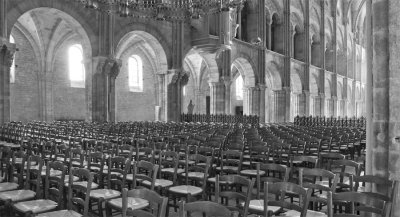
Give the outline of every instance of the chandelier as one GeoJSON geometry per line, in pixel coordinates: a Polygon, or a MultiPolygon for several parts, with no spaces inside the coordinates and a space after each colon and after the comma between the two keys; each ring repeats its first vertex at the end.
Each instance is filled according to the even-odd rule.
{"type": "Polygon", "coordinates": [[[130,17],[153,18],[160,20],[184,20],[197,19],[207,14],[213,14],[240,6],[245,0],[74,0],[81,3],[87,8],[95,9],[100,11],[118,15],[122,17],[130,17]]]}

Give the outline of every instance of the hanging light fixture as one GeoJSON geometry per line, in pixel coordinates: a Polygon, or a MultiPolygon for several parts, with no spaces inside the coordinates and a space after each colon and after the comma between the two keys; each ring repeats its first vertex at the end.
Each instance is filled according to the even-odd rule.
{"type": "Polygon", "coordinates": [[[153,18],[157,20],[181,20],[196,19],[200,18],[206,14],[213,14],[241,5],[245,0],[74,0],[83,4],[84,4],[85,8],[90,8],[104,12],[116,14],[122,17],[132,17],[153,18]]]}

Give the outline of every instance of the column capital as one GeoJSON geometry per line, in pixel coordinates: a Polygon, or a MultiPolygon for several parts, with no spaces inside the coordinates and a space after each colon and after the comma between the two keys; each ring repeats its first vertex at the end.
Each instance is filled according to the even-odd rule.
{"type": "Polygon", "coordinates": [[[307,96],[310,96],[310,91],[308,90],[303,90],[302,93],[303,94],[307,96]]]}
{"type": "Polygon", "coordinates": [[[258,84],[258,87],[260,91],[265,91],[266,88],[267,90],[267,86],[264,84],[258,84]]]}
{"type": "Polygon", "coordinates": [[[94,74],[103,73],[110,76],[111,77],[116,78],[118,75],[120,71],[121,65],[122,67],[122,62],[120,59],[116,59],[111,57],[101,56],[96,56],[98,57],[93,57],[93,64],[94,62],[96,69],[94,74]]]}
{"type": "Polygon", "coordinates": [[[10,43],[2,38],[2,39],[0,42],[0,51],[2,55],[5,55],[5,63],[4,61],[5,66],[10,67],[11,67],[14,58],[14,54],[16,51],[17,50],[15,45],[16,44],[10,43]]]}

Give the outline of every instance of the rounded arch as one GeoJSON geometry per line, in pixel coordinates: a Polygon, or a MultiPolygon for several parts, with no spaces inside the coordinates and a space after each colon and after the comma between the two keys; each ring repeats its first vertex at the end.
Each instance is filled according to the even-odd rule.
{"type": "Polygon", "coordinates": [[[116,49],[115,55],[118,60],[125,50],[129,49],[130,47],[139,45],[142,49],[146,51],[146,54],[150,56],[155,62],[154,65],[156,72],[168,71],[167,55],[166,57],[165,51],[161,45],[154,36],[146,32],[142,31],[136,31],[131,31],[124,35],[119,42],[116,49]]]}
{"type": "Polygon", "coordinates": [[[7,38],[11,34],[11,30],[19,18],[20,17],[27,12],[39,8],[48,8],[55,9],[61,11],[60,16],[62,19],[71,22],[68,24],[75,26],[78,24],[83,30],[88,37],[90,42],[93,56],[98,54],[98,40],[96,26],[97,28],[97,23],[96,19],[95,12],[91,12],[86,9],[82,7],[71,7],[71,5],[62,0],[32,0],[28,1],[22,0],[14,0],[9,2],[8,6],[7,19],[7,38]]]}
{"type": "Polygon", "coordinates": [[[256,77],[254,68],[251,62],[247,58],[241,57],[244,55],[242,54],[233,61],[232,66],[237,68],[237,69],[242,76],[244,81],[244,86],[249,87],[253,87],[256,85],[257,79],[256,77]]]}
{"type": "Polygon", "coordinates": [[[117,45],[115,53],[117,57],[119,48],[122,44],[126,44],[125,40],[133,36],[131,35],[136,35],[140,37],[146,41],[155,51],[161,51],[156,53],[157,59],[160,59],[160,66],[166,66],[167,70],[172,68],[172,54],[171,52],[172,48],[165,37],[163,35],[157,28],[144,23],[139,23],[135,22],[125,27],[115,35],[115,41],[117,45]]]}

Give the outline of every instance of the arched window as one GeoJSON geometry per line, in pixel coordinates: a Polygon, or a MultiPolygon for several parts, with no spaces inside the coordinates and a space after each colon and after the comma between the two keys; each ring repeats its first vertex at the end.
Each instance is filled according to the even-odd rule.
{"type": "Polygon", "coordinates": [[[183,96],[186,96],[186,86],[187,85],[183,86],[182,90],[183,92],[183,96]]]}
{"type": "MultiPolygon", "coordinates": [[[[13,59],[13,60],[10,70],[10,83],[15,83],[15,53],[13,59]]],[[[14,43],[15,45],[15,40],[11,34],[10,36],[10,43],[14,43]]]]}
{"type": "Polygon", "coordinates": [[[68,55],[69,61],[69,76],[71,84],[71,87],[80,88],[84,88],[85,86],[85,68],[83,62],[83,49],[81,45],[79,44],[73,44],[69,49],[68,55]]]}
{"type": "Polygon", "coordinates": [[[243,100],[243,79],[241,75],[239,75],[236,79],[235,83],[236,89],[236,99],[239,100],[243,100]]]}
{"type": "Polygon", "coordinates": [[[132,55],[128,60],[128,64],[129,82],[129,88],[131,92],[143,92],[143,70],[142,61],[140,57],[136,55],[132,55]]]}

